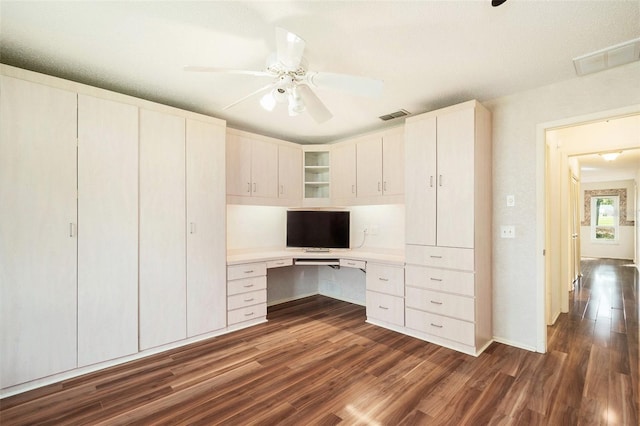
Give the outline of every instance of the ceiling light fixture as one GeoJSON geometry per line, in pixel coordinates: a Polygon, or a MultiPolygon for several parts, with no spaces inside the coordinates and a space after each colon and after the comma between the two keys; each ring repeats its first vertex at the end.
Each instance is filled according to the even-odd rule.
{"type": "Polygon", "coordinates": [[[620,151],[615,151],[617,152],[612,152],[602,153],[598,154],[606,161],[612,161],[616,159],[622,152],[620,151]]]}

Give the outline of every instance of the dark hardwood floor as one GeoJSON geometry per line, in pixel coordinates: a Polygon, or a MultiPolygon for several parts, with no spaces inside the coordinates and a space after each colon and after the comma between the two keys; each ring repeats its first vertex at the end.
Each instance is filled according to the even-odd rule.
{"type": "Polygon", "coordinates": [[[364,323],[364,307],[316,296],[270,308],[268,323],[0,400],[0,425],[31,424],[140,424],[319,425],[342,424],[379,425],[508,425],[638,424],[638,273],[635,267],[624,266],[628,261],[585,261],[583,283],[572,295],[570,314],[563,314],[554,326],[548,328],[549,350],[545,355],[494,343],[478,359],[364,323]]]}

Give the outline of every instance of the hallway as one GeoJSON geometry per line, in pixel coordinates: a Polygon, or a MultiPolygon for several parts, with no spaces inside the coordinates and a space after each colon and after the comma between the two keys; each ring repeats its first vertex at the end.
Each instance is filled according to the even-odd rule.
{"type": "Polygon", "coordinates": [[[548,328],[548,352],[566,354],[566,360],[561,375],[556,405],[575,412],[566,412],[564,418],[569,421],[578,411],[581,424],[614,424],[637,425],[639,404],[638,387],[639,364],[638,351],[639,330],[638,325],[638,270],[629,261],[609,259],[597,259],[583,258],[581,262],[583,277],[580,284],[570,295],[569,313],[561,315],[555,325],[548,328]]]}

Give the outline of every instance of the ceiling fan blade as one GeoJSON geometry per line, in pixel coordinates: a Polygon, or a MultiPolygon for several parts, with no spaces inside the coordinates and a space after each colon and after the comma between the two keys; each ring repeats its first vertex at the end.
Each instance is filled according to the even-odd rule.
{"type": "Polygon", "coordinates": [[[318,123],[322,123],[333,117],[332,113],[327,108],[311,89],[307,84],[298,84],[296,88],[305,106],[306,110],[313,119],[318,123]]]}
{"type": "Polygon", "coordinates": [[[262,77],[274,77],[274,74],[264,71],[240,70],[223,68],[203,66],[187,66],[183,67],[183,71],[198,72],[203,72],[220,73],[233,74],[248,75],[262,77]]]}
{"type": "Polygon", "coordinates": [[[325,72],[309,72],[306,76],[307,81],[316,87],[336,90],[360,96],[373,98],[378,97],[383,93],[384,81],[365,77],[325,72]]]}
{"type": "Polygon", "coordinates": [[[226,110],[250,98],[259,94],[267,91],[275,87],[277,83],[278,82],[273,82],[257,90],[230,104],[224,107],[223,106],[223,110],[226,110]]]}
{"type": "Polygon", "coordinates": [[[276,34],[277,60],[289,70],[295,71],[299,67],[305,48],[305,41],[297,35],[277,26],[276,34]]]}

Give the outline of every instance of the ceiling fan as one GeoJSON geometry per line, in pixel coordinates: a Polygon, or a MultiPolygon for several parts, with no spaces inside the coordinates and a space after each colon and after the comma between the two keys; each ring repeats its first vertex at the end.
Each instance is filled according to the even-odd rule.
{"type": "Polygon", "coordinates": [[[201,66],[184,66],[185,71],[207,72],[249,75],[259,77],[272,78],[271,82],[263,87],[224,107],[225,110],[259,94],[264,94],[259,102],[265,110],[272,111],[278,103],[287,104],[289,115],[294,116],[306,111],[316,122],[321,123],[330,119],[333,115],[314,92],[311,87],[331,89],[354,95],[376,98],[382,93],[383,81],[370,78],[326,72],[313,72],[308,70],[307,62],[303,56],[306,43],[301,37],[278,26],[276,30],[276,51],[267,58],[266,70],[262,71],[240,70],[201,66]]]}

